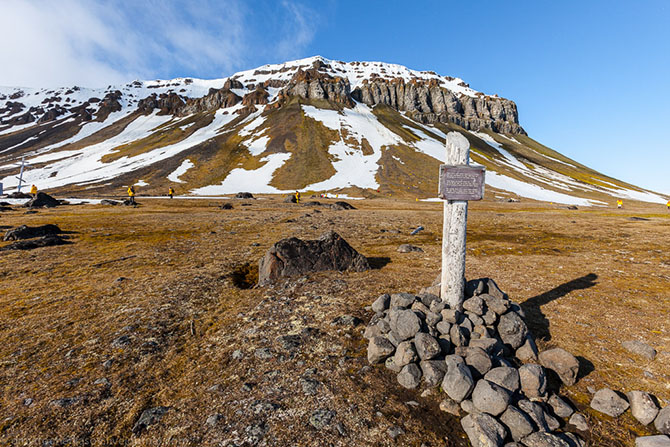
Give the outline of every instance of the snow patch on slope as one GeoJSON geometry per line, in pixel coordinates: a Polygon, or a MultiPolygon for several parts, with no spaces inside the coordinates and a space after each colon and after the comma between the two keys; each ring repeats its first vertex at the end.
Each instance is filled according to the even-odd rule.
{"type": "Polygon", "coordinates": [[[180,165],[180,166],[167,176],[168,180],[179,183],[184,183],[184,181],[180,180],[179,177],[187,172],[191,168],[195,166],[190,159],[185,159],[180,165]]]}

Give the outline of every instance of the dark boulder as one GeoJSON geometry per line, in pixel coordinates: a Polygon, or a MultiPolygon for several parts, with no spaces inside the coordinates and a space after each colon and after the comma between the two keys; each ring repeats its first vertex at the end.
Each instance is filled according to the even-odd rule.
{"type": "Polygon", "coordinates": [[[107,199],[102,199],[100,202],[101,205],[115,206],[121,204],[121,202],[113,200],[107,199]]]}
{"type": "Polygon", "coordinates": [[[266,285],[281,277],[301,275],[311,272],[330,270],[346,271],[344,270],[359,271],[369,270],[370,268],[367,258],[359,253],[333,230],[322,235],[319,239],[304,241],[294,237],[281,240],[273,245],[259,262],[259,285],[266,285]]]}
{"type": "Polygon", "coordinates": [[[238,192],[235,196],[236,199],[253,199],[254,197],[251,193],[247,192],[238,192]]]}
{"type": "Polygon", "coordinates": [[[27,193],[18,192],[14,192],[12,193],[7,195],[7,198],[14,199],[22,199],[26,198],[29,199],[33,197],[31,195],[27,193]]]}
{"type": "Polygon", "coordinates": [[[229,203],[224,203],[218,208],[225,210],[229,210],[233,209],[233,205],[229,203]]]}
{"type": "Polygon", "coordinates": [[[350,204],[346,202],[342,201],[338,201],[330,205],[330,208],[334,210],[355,210],[356,208],[350,204]]]}
{"type": "Polygon", "coordinates": [[[7,231],[3,239],[5,241],[9,241],[27,239],[51,235],[56,235],[62,233],[62,232],[58,226],[51,224],[41,226],[33,227],[22,225],[16,228],[7,231]]]}
{"type": "Polygon", "coordinates": [[[28,250],[36,248],[67,244],[70,243],[60,236],[58,235],[48,235],[35,239],[23,240],[17,241],[5,246],[0,248],[0,251],[17,250],[28,250]]]}
{"type": "Polygon", "coordinates": [[[60,201],[43,192],[37,192],[36,196],[24,204],[25,207],[36,208],[45,207],[49,208],[50,207],[55,207],[61,205],[60,201]]]}

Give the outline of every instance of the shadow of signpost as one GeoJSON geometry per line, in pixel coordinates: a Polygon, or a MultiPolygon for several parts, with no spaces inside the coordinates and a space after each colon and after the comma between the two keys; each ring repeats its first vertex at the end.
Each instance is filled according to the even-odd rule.
{"type": "Polygon", "coordinates": [[[599,277],[594,273],[590,273],[586,275],[572,280],[539,295],[532,297],[520,304],[526,315],[526,320],[531,330],[537,339],[541,339],[547,341],[551,339],[551,334],[549,329],[550,323],[542,311],[542,306],[560,298],[575,290],[587,289],[597,284],[595,281],[599,277]]]}

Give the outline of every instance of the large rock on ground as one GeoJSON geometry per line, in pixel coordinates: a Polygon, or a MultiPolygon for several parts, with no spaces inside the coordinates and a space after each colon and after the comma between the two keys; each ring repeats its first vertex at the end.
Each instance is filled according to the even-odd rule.
{"type": "Polygon", "coordinates": [[[57,225],[48,224],[35,227],[31,227],[24,225],[11,229],[6,232],[3,240],[6,241],[19,240],[45,236],[50,235],[57,235],[63,233],[57,225]]]}
{"type": "Polygon", "coordinates": [[[483,379],[478,381],[472,393],[472,401],[475,407],[481,412],[490,414],[494,416],[498,416],[504,412],[509,404],[511,395],[507,390],[489,381],[483,379]]]}
{"type": "Polygon", "coordinates": [[[467,416],[462,419],[461,424],[469,439],[472,445],[476,447],[494,447],[503,446],[504,440],[507,434],[505,427],[501,424],[493,417],[487,414],[482,414],[474,413],[467,416]]]}
{"type": "Polygon", "coordinates": [[[649,345],[643,342],[635,340],[625,341],[622,344],[623,347],[630,352],[645,358],[650,361],[654,359],[657,353],[655,349],[649,345]]]}
{"type": "Polygon", "coordinates": [[[635,447],[670,447],[670,437],[663,435],[657,435],[653,436],[648,436],[640,437],[636,438],[635,447]]]}
{"type": "Polygon", "coordinates": [[[311,272],[330,270],[346,271],[344,270],[359,271],[369,270],[370,266],[367,259],[350,246],[346,241],[333,231],[326,233],[316,240],[304,241],[294,237],[281,240],[273,245],[259,262],[259,285],[266,285],[281,277],[301,275],[311,272]]]}
{"type": "Polygon", "coordinates": [[[575,384],[577,380],[579,369],[579,363],[575,356],[561,348],[554,348],[541,352],[539,355],[539,361],[545,368],[550,369],[557,373],[563,383],[570,386],[575,384]]]}
{"type": "Polygon", "coordinates": [[[654,421],[659,411],[659,409],[656,404],[648,393],[640,391],[633,391],[626,393],[630,406],[632,415],[643,425],[647,425],[654,421]]]}
{"type": "Polygon", "coordinates": [[[36,208],[47,207],[47,208],[51,207],[55,207],[60,205],[60,201],[43,192],[38,192],[35,197],[24,204],[25,207],[36,208]]]}
{"type": "Polygon", "coordinates": [[[659,411],[658,415],[654,421],[655,426],[658,431],[666,435],[670,435],[670,406],[666,406],[666,407],[659,411]]]}
{"type": "Polygon", "coordinates": [[[613,417],[617,417],[624,413],[629,406],[629,403],[615,392],[613,390],[605,388],[598,391],[593,396],[590,406],[595,410],[613,417]]]}
{"type": "Polygon", "coordinates": [[[529,434],[533,432],[534,428],[533,423],[529,417],[525,413],[514,406],[510,405],[500,417],[500,421],[507,427],[514,441],[518,442],[529,434]]]}
{"type": "Polygon", "coordinates": [[[528,329],[522,318],[516,313],[516,312],[510,311],[501,316],[498,325],[498,331],[503,342],[509,345],[515,350],[523,345],[526,339],[528,333],[528,329]]]}
{"type": "Polygon", "coordinates": [[[396,335],[397,335],[400,341],[409,339],[415,336],[421,330],[421,321],[418,316],[414,311],[406,309],[394,309],[389,313],[390,325],[391,331],[396,335]]]}
{"type": "Polygon", "coordinates": [[[447,363],[448,369],[441,386],[443,389],[451,399],[457,402],[461,402],[469,396],[474,386],[474,382],[468,366],[463,363],[451,362],[453,363],[447,363]]]}
{"type": "Polygon", "coordinates": [[[540,365],[534,364],[526,364],[519,368],[519,372],[521,389],[523,391],[524,395],[531,399],[535,399],[542,398],[546,393],[546,375],[544,369],[540,365]]]}
{"type": "Polygon", "coordinates": [[[368,352],[368,359],[369,363],[374,364],[383,362],[387,358],[394,352],[395,348],[392,343],[383,337],[376,336],[369,339],[368,352]]]}

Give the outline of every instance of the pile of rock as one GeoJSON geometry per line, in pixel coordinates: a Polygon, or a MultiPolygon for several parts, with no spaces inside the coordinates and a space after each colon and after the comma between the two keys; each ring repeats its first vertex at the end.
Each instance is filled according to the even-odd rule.
{"type": "MultiPolygon", "coordinates": [[[[580,363],[572,354],[558,347],[539,353],[525,322],[523,310],[500,290],[493,280],[486,278],[467,282],[463,310],[451,309],[432,292],[439,293],[439,283],[424,289],[417,295],[402,293],[381,295],[372,305],[374,315],[363,335],[369,339],[368,360],[374,364],[384,362],[387,368],[396,373],[399,384],[410,389],[418,388],[422,382],[426,388],[440,387],[447,396],[439,405],[442,410],[458,416],[466,414],[461,423],[473,446],[524,446],[528,447],[581,446],[585,443],[576,434],[558,430],[567,424],[584,433],[589,427],[584,415],[575,411],[569,400],[549,391],[551,379],[569,386],[577,382],[580,363]]],[[[629,407],[633,416],[643,425],[653,424],[661,434],[636,438],[637,447],[670,447],[670,410],[670,406],[660,409],[655,398],[644,391],[632,391],[625,394],[608,389],[596,391],[590,405],[594,410],[613,417],[621,416],[629,407]]],[[[652,361],[657,352],[643,342],[623,342],[625,348],[652,361]]]]}
{"type": "Polygon", "coordinates": [[[577,381],[580,363],[573,355],[558,347],[539,353],[526,325],[522,309],[508,298],[490,278],[468,281],[462,311],[450,308],[435,295],[430,293],[381,295],[372,305],[374,315],[365,331],[365,337],[369,339],[368,361],[375,364],[384,362],[387,368],[397,373],[397,380],[404,388],[415,389],[422,383],[429,388],[440,387],[447,396],[440,405],[442,409],[456,415],[466,414],[461,423],[473,446],[583,446],[585,442],[575,434],[559,430],[568,418],[570,424],[581,430],[588,430],[585,417],[576,412],[568,400],[548,391],[548,375],[555,374],[564,384],[571,385],[577,381]]]}

